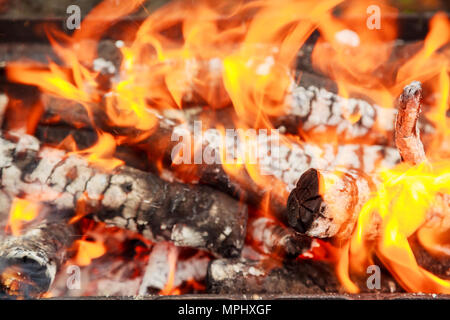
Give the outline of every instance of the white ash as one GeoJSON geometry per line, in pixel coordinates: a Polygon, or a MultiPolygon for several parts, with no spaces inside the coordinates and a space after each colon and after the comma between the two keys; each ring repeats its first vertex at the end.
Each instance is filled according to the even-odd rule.
{"type": "Polygon", "coordinates": [[[93,61],[93,67],[94,71],[95,71],[107,74],[115,74],[116,72],[116,68],[114,64],[112,62],[101,57],[97,58],[93,61]]]}
{"type": "Polygon", "coordinates": [[[314,86],[305,87],[293,85],[291,93],[287,98],[287,105],[290,109],[288,114],[296,115],[305,118],[303,122],[302,129],[306,131],[313,130],[317,132],[324,132],[330,127],[336,127],[337,133],[352,138],[363,137],[375,128],[382,132],[392,132],[395,116],[397,112],[395,108],[383,108],[377,105],[372,105],[365,101],[360,99],[350,98],[344,98],[323,88],[318,88],[314,86]],[[361,118],[355,123],[350,120],[350,116],[361,118]]]}
{"type": "Polygon", "coordinates": [[[352,30],[346,29],[341,30],[335,33],[335,40],[340,43],[349,46],[354,47],[358,47],[360,44],[360,39],[357,33],[352,30]]]}
{"type": "Polygon", "coordinates": [[[96,295],[101,296],[116,296],[127,297],[136,296],[139,290],[141,281],[138,277],[137,279],[125,280],[111,280],[109,279],[99,280],[97,284],[97,290],[96,295]]]}
{"type": "Polygon", "coordinates": [[[206,245],[206,239],[208,235],[208,232],[201,233],[187,226],[179,224],[175,224],[172,229],[171,240],[178,246],[202,247],[206,245]]]}
{"type": "Polygon", "coordinates": [[[211,276],[215,281],[219,281],[229,279],[233,279],[235,274],[242,274],[243,278],[251,276],[258,277],[263,276],[267,273],[262,267],[254,266],[248,267],[244,260],[241,262],[237,262],[233,264],[229,264],[227,260],[220,259],[213,262],[210,267],[211,276]]]}
{"type": "Polygon", "coordinates": [[[118,48],[120,48],[124,47],[125,44],[123,40],[118,40],[115,42],[115,46],[118,48]]]}
{"type": "MultiPolygon", "coordinates": [[[[198,148],[199,152],[203,152],[202,156],[211,155],[206,159],[202,158],[207,164],[214,163],[222,163],[221,151],[225,153],[225,162],[232,165],[245,163],[258,165],[260,174],[272,176],[285,183],[288,191],[293,189],[298,179],[307,169],[312,168],[331,171],[337,168],[358,169],[369,174],[382,168],[391,168],[401,160],[397,148],[375,145],[345,144],[341,145],[327,144],[319,145],[311,143],[300,144],[294,141],[285,142],[285,137],[275,132],[263,132],[255,131],[242,136],[238,134],[225,134],[225,138],[217,129],[209,129],[203,132],[202,136],[194,139],[202,139],[202,148],[198,148]]],[[[179,134],[190,140],[193,129],[184,124],[175,128],[179,134]]],[[[187,157],[190,162],[191,157],[187,157]]]]}

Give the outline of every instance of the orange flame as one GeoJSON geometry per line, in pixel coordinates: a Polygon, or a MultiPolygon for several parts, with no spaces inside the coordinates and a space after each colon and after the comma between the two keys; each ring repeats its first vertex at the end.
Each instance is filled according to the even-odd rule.
{"type": "Polygon", "coordinates": [[[121,160],[117,159],[113,157],[116,147],[116,142],[113,136],[110,134],[98,131],[98,135],[99,139],[95,145],[89,148],[77,151],[71,152],[68,154],[78,154],[84,156],[89,162],[102,168],[108,171],[111,171],[125,163],[121,160]]]}
{"type": "MultiPolygon", "coordinates": [[[[150,136],[158,126],[159,111],[184,107],[190,103],[219,109],[232,103],[237,115],[234,120],[244,152],[233,159],[227,158],[225,128],[217,126],[222,141],[220,156],[224,170],[238,182],[245,173],[261,190],[266,190],[261,212],[270,216],[269,200],[274,195],[287,200],[286,185],[277,178],[262,174],[262,165],[255,160],[256,137],[244,134],[245,130],[263,128],[272,129],[271,117],[286,114],[286,96],[294,82],[293,69],[298,51],[316,29],[321,33],[312,55],[313,65],[336,81],[340,96],[364,95],[383,107],[392,107],[394,99],[405,85],[413,80],[426,81],[429,87],[440,95],[426,116],[433,123],[436,133],[428,152],[433,164],[432,169],[425,164],[412,168],[401,167],[381,172],[381,187],[362,210],[352,240],[343,247],[337,269],[338,277],[350,293],[359,290],[351,280],[350,271],[361,271],[376,253],[403,286],[410,291],[449,293],[449,283],[418,266],[408,242],[410,236],[417,233],[422,244],[431,251],[446,253],[448,236],[426,225],[432,202],[442,194],[448,194],[449,178],[448,163],[434,160],[447,157],[440,149],[450,150],[448,113],[449,81],[448,44],[450,40],[450,20],[440,12],[431,20],[429,33],[419,51],[406,62],[389,61],[397,34],[395,22],[397,10],[389,6],[387,0],[289,0],[225,1],[198,0],[194,5],[188,1],[173,1],[150,15],[138,28],[134,40],[121,48],[122,60],[119,73],[106,89],[101,86],[98,73],[92,71],[98,43],[108,28],[120,18],[134,12],[145,1],[141,0],[123,1],[105,0],[86,17],[81,26],[71,37],[54,30],[48,30],[50,42],[64,66],[52,62],[47,66],[20,62],[8,63],[6,70],[9,80],[37,86],[44,92],[81,103],[86,109],[99,136],[98,143],[88,149],[71,152],[84,156],[87,160],[110,171],[124,163],[113,157],[117,145],[137,143],[150,136]],[[116,137],[101,130],[93,117],[91,107],[94,102],[107,115],[110,126],[130,129],[134,135],[116,137]],[[374,244],[367,244],[364,237],[374,215],[379,215],[381,236],[374,244]],[[366,23],[367,8],[373,5],[380,7],[382,28],[369,28],[366,23]],[[339,14],[332,10],[339,6],[339,14]]],[[[14,201],[10,222],[12,233],[19,233],[21,228],[17,221],[31,221],[38,210],[20,200],[14,201]]],[[[85,265],[106,252],[102,242],[79,240],[77,258],[78,264],[85,265]]],[[[178,254],[175,248],[169,254],[170,270],[167,283],[161,294],[179,294],[174,284],[178,254]]],[[[358,111],[351,115],[343,105],[342,115],[352,123],[358,122],[362,116],[358,111]]],[[[289,150],[292,137],[280,135],[281,144],[289,150]]],[[[80,202],[79,213],[74,221],[86,213],[80,202]]],[[[189,152],[202,148],[194,144],[189,152]]],[[[63,143],[74,145],[68,140],[63,143]]]]}
{"type": "Polygon", "coordinates": [[[106,248],[103,242],[99,241],[76,240],[75,245],[77,249],[77,253],[74,259],[75,263],[80,266],[86,266],[91,264],[92,260],[98,258],[102,256],[106,253],[106,248]]]}
{"type": "Polygon", "coordinates": [[[174,286],[176,271],[176,266],[178,258],[178,249],[174,246],[170,246],[168,254],[169,273],[167,279],[167,281],[164,287],[159,293],[161,295],[178,295],[181,293],[180,289],[174,286]]]}
{"type": "MultiPolygon", "coordinates": [[[[341,260],[338,267],[338,273],[343,284],[349,292],[358,292],[358,287],[351,282],[348,270],[360,271],[369,264],[370,254],[375,253],[388,268],[400,284],[407,290],[413,292],[436,293],[450,293],[450,281],[439,278],[418,265],[408,240],[409,237],[426,227],[429,220],[434,215],[433,206],[435,199],[450,192],[450,163],[446,161],[441,163],[437,163],[432,167],[425,163],[408,169],[403,165],[391,170],[385,170],[381,173],[382,183],[379,189],[372,199],[367,202],[361,211],[356,229],[351,242],[344,247],[341,260]],[[374,213],[381,218],[380,231],[380,238],[376,240],[376,247],[370,248],[364,241],[364,236],[373,221],[371,217],[374,213]]],[[[449,215],[448,209],[443,215],[449,215]]]]}

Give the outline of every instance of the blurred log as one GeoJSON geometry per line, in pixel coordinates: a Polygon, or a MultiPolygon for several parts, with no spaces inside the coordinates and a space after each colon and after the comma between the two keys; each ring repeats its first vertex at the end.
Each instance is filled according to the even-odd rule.
{"type": "MultiPolygon", "coordinates": [[[[192,256],[186,259],[182,259],[183,248],[178,248],[168,243],[158,243],[153,246],[139,290],[139,295],[157,294],[164,290],[175,290],[184,284],[189,281],[196,282],[203,282],[205,278],[210,259],[206,254],[199,252],[192,256]],[[174,277],[170,280],[171,275],[174,277]],[[170,284],[170,288],[166,287],[170,284]]],[[[171,292],[163,292],[167,295],[171,292]]]]}
{"type": "Polygon", "coordinates": [[[244,242],[247,216],[247,207],[223,193],[205,186],[166,182],[154,175],[124,166],[108,172],[94,165],[88,164],[86,160],[76,154],[67,154],[60,150],[48,148],[41,149],[38,141],[30,136],[23,135],[18,139],[11,135],[10,140],[0,138],[0,152],[1,184],[4,190],[10,197],[18,195],[45,196],[45,203],[52,205],[59,210],[73,210],[82,205],[85,214],[91,214],[99,221],[141,233],[148,238],[155,241],[162,240],[173,241],[176,245],[203,248],[219,256],[237,256],[242,248],[244,242]]]}
{"type": "MultiPolygon", "coordinates": [[[[217,294],[317,294],[342,292],[344,291],[335,274],[333,267],[329,264],[325,262],[308,260],[301,260],[281,265],[274,265],[272,260],[255,261],[239,259],[219,259],[212,261],[208,269],[207,280],[207,292],[217,294]]],[[[396,283],[390,276],[383,274],[381,277],[381,285],[380,289],[368,290],[365,277],[355,280],[362,292],[395,292],[400,289],[396,283]]]]}
{"type": "Polygon", "coordinates": [[[48,291],[55,278],[57,272],[66,260],[67,252],[77,235],[75,226],[68,224],[68,216],[74,214],[69,212],[53,211],[47,214],[48,218],[34,226],[29,227],[23,234],[16,236],[7,236],[2,239],[0,245],[0,292],[4,293],[10,296],[38,297],[42,294],[48,291]]]}
{"type": "Polygon", "coordinates": [[[263,254],[272,256],[278,258],[295,258],[307,251],[311,248],[312,238],[296,233],[291,229],[285,227],[276,221],[265,217],[259,217],[254,219],[249,219],[247,235],[248,242],[255,248],[263,254]]]}
{"type": "Polygon", "coordinates": [[[9,100],[7,96],[4,94],[0,93],[0,128],[2,127],[5,113],[6,112],[6,108],[9,100]]]}

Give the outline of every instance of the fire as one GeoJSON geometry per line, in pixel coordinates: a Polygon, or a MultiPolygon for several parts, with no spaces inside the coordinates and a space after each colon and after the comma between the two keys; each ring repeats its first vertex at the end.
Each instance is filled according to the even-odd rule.
{"type": "Polygon", "coordinates": [[[430,31],[425,39],[423,47],[419,52],[398,69],[398,87],[402,87],[414,79],[423,82],[432,78],[441,73],[442,69],[448,68],[448,59],[445,55],[445,50],[441,51],[440,49],[444,47],[450,40],[450,22],[446,15],[442,13],[437,13],[430,22],[430,31]]]}
{"type": "Polygon", "coordinates": [[[436,133],[433,138],[432,145],[430,149],[431,156],[438,159],[448,157],[449,153],[450,129],[450,120],[447,114],[449,107],[450,100],[449,99],[450,84],[449,67],[448,65],[447,68],[442,68],[438,78],[438,83],[436,84],[437,90],[440,94],[440,97],[435,104],[432,111],[427,114],[427,118],[433,123],[436,128],[436,133]]]}
{"type": "Polygon", "coordinates": [[[176,271],[176,265],[178,258],[178,251],[177,247],[173,246],[170,246],[168,256],[169,269],[169,273],[167,279],[167,281],[164,287],[159,293],[161,295],[178,295],[181,293],[180,289],[174,286],[176,271]]]}
{"type": "Polygon", "coordinates": [[[448,160],[431,166],[427,163],[408,168],[403,165],[391,170],[384,170],[381,174],[382,183],[375,195],[367,202],[361,211],[356,229],[352,239],[342,250],[342,257],[338,265],[338,273],[346,289],[351,292],[358,292],[358,288],[350,279],[348,269],[360,272],[371,263],[371,255],[376,254],[403,287],[407,290],[413,292],[438,293],[450,293],[450,281],[439,278],[418,265],[408,240],[412,236],[417,232],[421,241],[434,250],[442,252],[446,244],[439,243],[449,239],[431,236],[431,231],[444,233],[448,230],[440,230],[439,226],[430,226],[433,216],[440,214],[445,216],[449,214],[449,203],[439,202],[439,198],[450,192],[450,164],[448,160]],[[375,214],[382,219],[379,227],[380,235],[374,246],[365,242],[364,234],[370,228],[369,224],[374,222],[370,217],[375,214]],[[444,205],[444,212],[435,212],[439,206],[435,206],[436,203],[444,205]]]}
{"type": "Polygon", "coordinates": [[[69,153],[70,154],[78,154],[82,155],[91,163],[98,166],[103,168],[108,171],[110,171],[124,164],[122,160],[117,159],[113,157],[116,147],[116,142],[113,136],[110,134],[98,131],[98,139],[97,143],[93,146],[89,148],[69,153]]]}
{"type": "Polygon", "coordinates": [[[34,220],[38,215],[40,211],[40,203],[30,201],[25,199],[15,198],[12,203],[10,211],[9,219],[7,227],[11,230],[12,235],[17,236],[21,235],[22,231],[24,225],[29,222],[34,220]]]}
{"type": "MultiPolygon", "coordinates": [[[[274,129],[270,118],[287,114],[286,97],[296,80],[294,70],[298,51],[315,30],[320,34],[312,55],[313,65],[336,82],[340,96],[363,95],[383,107],[390,109],[401,88],[412,80],[426,82],[433,92],[441,94],[426,115],[437,131],[428,151],[431,161],[411,168],[400,166],[392,170],[380,168],[381,186],[363,208],[351,241],[343,245],[337,267],[338,277],[349,292],[357,292],[358,288],[351,280],[350,270],[359,272],[377,256],[408,291],[450,293],[450,284],[427,271],[418,265],[408,240],[413,235],[417,234],[421,243],[431,252],[448,255],[448,235],[427,224],[436,202],[449,193],[450,165],[440,151],[448,145],[450,133],[448,116],[449,82],[448,44],[450,40],[450,22],[444,14],[438,14],[431,20],[429,33],[419,51],[406,62],[389,61],[397,35],[396,17],[398,12],[385,1],[328,0],[232,1],[174,1],[151,14],[120,49],[122,60],[119,71],[111,77],[109,87],[101,87],[100,73],[92,70],[97,54],[97,45],[109,27],[121,18],[135,11],[143,4],[143,0],[121,1],[105,0],[86,16],[80,28],[71,37],[52,29],[47,30],[50,41],[63,66],[54,62],[44,65],[20,62],[8,63],[6,70],[9,81],[37,86],[42,92],[78,102],[84,106],[98,135],[98,143],[84,150],[73,150],[70,154],[83,155],[89,162],[111,171],[124,163],[114,157],[116,147],[124,144],[135,145],[152,135],[159,124],[160,112],[188,107],[190,103],[217,109],[232,105],[237,115],[234,120],[243,153],[231,161],[227,157],[225,128],[215,125],[219,133],[221,165],[227,174],[238,181],[244,172],[259,187],[266,191],[269,185],[279,198],[286,200],[288,194],[286,185],[278,179],[263,174],[262,165],[254,158],[258,137],[244,134],[249,129],[274,129]],[[381,28],[369,28],[364,19],[362,23],[354,23],[353,17],[367,17],[367,8],[375,4],[381,10],[381,28]],[[380,238],[368,244],[364,236],[374,215],[380,218],[380,238]],[[107,132],[93,115],[93,105],[105,113],[107,125],[120,133],[116,135],[107,132]],[[340,15],[333,12],[339,6],[340,15]]],[[[9,225],[14,236],[20,234],[23,224],[34,219],[39,211],[39,206],[24,199],[14,199],[9,225]]],[[[76,242],[76,263],[84,267],[107,252],[102,239],[88,240],[84,238],[76,242]]],[[[160,294],[177,294],[181,291],[174,286],[178,253],[174,247],[169,256],[170,271],[166,285],[160,294]]],[[[289,150],[295,138],[272,131],[272,135],[280,140],[281,146],[289,150]]],[[[350,114],[343,105],[343,114],[353,125],[362,119],[359,112],[350,114]]],[[[267,192],[261,206],[261,213],[270,216],[269,201],[273,195],[267,192]]],[[[74,147],[75,143],[69,139],[60,144],[60,148],[74,147]]],[[[70,222],[75,222],[86,214],[80,202],[79,214],[70,222]]],[[[190,171],[191,167],[174,165],[172,169],[190,171]]],[[[185,155],[178,153],[172,161],[176,162],[185,155]]],[[[197,151],[202,146],[194,145],[188,151],[197,151]]],[[[327,181],[322,188],[333,183],[327,181]]]]}

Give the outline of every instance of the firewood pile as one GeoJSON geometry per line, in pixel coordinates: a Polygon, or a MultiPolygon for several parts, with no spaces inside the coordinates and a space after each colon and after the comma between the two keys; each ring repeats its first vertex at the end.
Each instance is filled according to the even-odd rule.
{"type": "MultiPolygon", "coordinates": [[[[336,89],[337,80],[320,73],[302,72],[300,81],[295,81],[295,72],[289,73],[287,85],[280,71],[280,86],[286,85],[281,98],[270,87],[265,88],[271,104],[283,106],[283,112],[269,112],[248,104],[263,99],[256,94],[247,100],[238,94],[247,88],[224,69],[236,62],[229,58],[194,57],[179,67],[178,62],[161,59],[150,66],[140,65],[137,74],[124,74],[128,65],[134,63],[122,41],[103,40],[93,31],[86,40],[82,28],[66,39],[56,32],[49,34],[53,49],[45,53],[62,57],[62,65],[21,63],[25,50],[11,48],[5,63],[4,94],[0,94],[0,227],[0,291],[4,296],[26,297],[111,296],[146,296],[202,293],[228,295],[365,293],[391,293],[414,292],[416,288],[402,277],[381,249],[367,259],[380,270],[380,280],[375,287],[369,285],[365,263],[363,272],[351,272],[348,279],[343,276],[355,260],[348,261],[357,240],[372,249],[386,237],[386,217],[380,211],[366,209],[386,186],[384,170],[413,170],[424,166],[437,167],[429,151],[440,128],[424,114],[430,114],[429,84],[420,77],[396,84],[391,108],[382,106],[363,94],[353,96],[336,89]],[[234,136],[235,151],[223,147],[224,133],[248,128],[271,129],[265,136],[234,136]],[[129,84],[146,78],[145,90],[130,94],[135,88],[129,84]],[[249,152],[259,150],[251,163],[235,150],[249,152]],[[95,43],[96,59],[89,59],[91,39],[95,43]],[[177,70],[162,82],[158,75],[177,70]],[[83,47],[79,52],[71,41],[79,41],[83,47]],[[171,92],[170,100],[160,86],[171,92]],[[141,75],[153,73],[148,79],[141,75]]],[[[410,249],[420,269],[440,278],[438,284],[420,287],[426,293],[449,293],[450,255],[434,255],[423,238],[426,231],[408,232],[410,249]]],[[[428,202],[420,228],[445,236],[450,227],[450,198],[444,174],[440,176],[441,185],[428,202]]],[[[151,24],[175,10],[186,10],[182,2],[175,2],[155,12],[141,28],[152,28],[151,24]]],[[[305,44],[295,55],[301,71],[304,56],[313,46],[329,46],[320,41],[316,44],[305,44]]],[[[143,56],[155,54],[136,40],[127,49],[137,50],[143,56]]],[[[165,38],[177,33],[170,21],[164,26],[165,38]]],[[[257,76],[265,75],[264,70],[278,64],[270,62],[259,65],[257,76]]],[[[441,157],[447,159],[450,147],[444,137],[441,157]]],[[[119,5],[124,16],[136,8],[119,5]]],[[[403,47],[395,49],[392,59],[396,60],[403,47]]],[[[136,39],[148,41],[140,30],[136,39]]],[[[92,28],[104,28],[87,19],[92,28]]]]}

